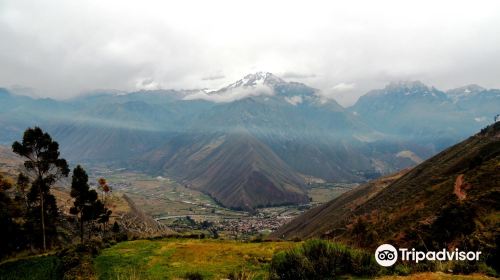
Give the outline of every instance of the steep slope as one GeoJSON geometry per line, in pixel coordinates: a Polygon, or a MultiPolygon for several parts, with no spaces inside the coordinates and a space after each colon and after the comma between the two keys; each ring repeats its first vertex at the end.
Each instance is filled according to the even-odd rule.
{"type": "Polygon", "coordinates": [[[308,201],[304,188],[304,183],[301,178],[296,175],[294,171],[267,147],[245,131],[241,131],[230,134],[225,134],[188,136],[184,135],[171,141],[168,145],[146,156],[148,163],[154,166],[159,166],[160,170],[164,170],[184,181],[186,185],[203,191],[211,196],[225,206],[238,209],[250,210],[256,207],[275,205],[303,203],[308,201]]]}
{"type": "Polygon", "coordinates": [[[283,226],[277,231],[273,233],[273,237],[290,239],[293,238],[307,238],[323,236],[326,233],[333,233],[332,229],[339,224],[343,223],[345,218],[350,216],[352,211],[376,195],[385,188],[408,172],[408,168],[395,174],[379,178],[371,181],[343,194],[339,197],[327,203],[312,209],[295,219],[290,223],[283,226]]]}
{"type": "Polygon", "coordinates": [[[123,165],[129,159],[142,155],[161,144],[171,136],[167,132],[144,129],[91,124],[79,122],[73,122],[51,126],[47,126],[46,129],[61,145],[61,152],[64,157],[71,161],[95,163],[116,163],[123,165]]]}
{"type": "Polygon", "coordinates": [[[498,229],[500,225],[500,122],[484,129],[476,135],[442,152],[414,168],[403,176],[383,188],[378,183],[366,185],[345,194],[325,205],[315,209],[296,219],[276,232],[273,236],[286,238],[320,236],[336,239],[366,247],[376,247],[381,241],[399,245],[433,247],[466,246],[470,247],[485,246],[495,243],[499,235],[498,229]]]}

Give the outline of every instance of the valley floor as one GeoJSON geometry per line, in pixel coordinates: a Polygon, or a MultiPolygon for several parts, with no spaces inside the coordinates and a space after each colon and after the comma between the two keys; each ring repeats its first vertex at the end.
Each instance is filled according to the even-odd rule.
{"type": "MultiPolygon", "coordinates": [[[[221,237],[228,239],[245,239],[260,233],[268,233],[275,230],[308,209],[326,202],[357,186],[357,184],[318,182],[309,182],[308,195],[310,199],[309,204],[261,208],[252,213],[232,210],[222,206],[205,194],[178,182],[172,178],[159,176],[155,177],[140,172],[123,169],[115,169],[108,167],[94,167],[91,170],[90,182],[96,182],[98,178],[105,177],[115,194],[121,193],[125,194],[133,200],[136,205],[146,213],[179,233],[190,233],[201,229],[197,226],[186,222],[184,218],[188,216],[198,223],[205,221],[210,222],[221,237]]],[[[115,212],[114,204],[110,204],[111,210],[115,212]]]]}

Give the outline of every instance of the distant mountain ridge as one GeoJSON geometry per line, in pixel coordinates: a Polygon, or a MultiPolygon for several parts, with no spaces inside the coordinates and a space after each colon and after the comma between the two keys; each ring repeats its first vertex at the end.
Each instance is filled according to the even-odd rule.
{"type": "Polygon", "coordinates": [[[500,173],[498,169],[500,165],[500,121],[485,128],[470,138],[445,150],[409,171],[404,171],[391,177],[378,179],[354,189],[327,203],[311,210],[281,228],[272,235],[277,238],[296,238],[325,237],[340,240],[363,247],[375,248],[378,244],[387,243],[426,249],[439,248],[477,248],[488,252],[500,238],[498,230],[500,223],[500,173]]]}
{"type": "Polygon", "coordinates": [[[471,134],[475,133],[482,127],[490,123],[500,107],[500,95],[496,94],[497,90],[488,90],[476,85],[471,85],[443,92],[433,87],[429,87],[418,81],[400,82],[392,83],[382,89],[372,91],[363,96],[348,110],[375,129],[386,134],[403,136],[421,142],[432,143],[438,151],[453,144],[471,134]]]}
{"type": "Polygon", "coordinates": [[[215,91],[197,90],[159,90],[131,92],[99,92],[65,101],[18,96],[4,89],[0,90],[0,143],[9,144],[18,139],[26,127],[38,125],[48,131],[61,145],[63,155],[70,160],[129,167],[156,174],[167,174],[212,196],[224,205],[235,208],[250,209],[261,206],[304,202],[304,187],[299,175],[308,175],[336,182],[361,182],[414,165],[416,161],[427,158],[480,128],[494,110],[497,103],[496,90],[484,90],[465,99],[451,92],[446,93],[418,82],[406,82],[392,83],[383,89],[373,91],[364,96],[352,107],[344,108],[333,99],[322,96],[320,91],[301,83],[286,81],[268,72],[257,72],[215,91]]]}

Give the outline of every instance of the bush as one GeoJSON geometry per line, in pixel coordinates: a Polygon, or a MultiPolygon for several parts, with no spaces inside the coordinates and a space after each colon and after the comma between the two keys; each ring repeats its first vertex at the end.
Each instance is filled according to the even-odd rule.
{"type": "Polygon", "coordinates": [[[203,280],[204,278],[202,274],[198,272],[189,272],[185,274],[184,278],[188,280],[203,280]]]}
{"type": "Polygon", "coordinates": [[[270,269],[270,279],[307,279],[307,271],[312,269],[306,266],[310,265],[306,259],[298,249],[294,249],[284,252],[280,252],[274,255],[271,262],[270,269]]]}
{"type": "Polygon", "coordinates": [[[119,242],[128,241],[129,239],[127,233],[123,232],[121,232],[115,235],[115,237],[116,241],[119,242]]]}
{"type": "Polygon", "coordinates": [[[350,274],[360,276],[373,276],[379,273],[380,268],[376,263],[372,255],[366,252],[352,249],[343,245],[322,240],[309,240],[300,247],[288,251],[280,252],[274,255],[270,267],[270,279],[332,279],[337,278],[342,275],[350,274]]]}
{"type": "Polygon", "coordinates": [[[491,267],[484,263],[480,263],[478,266],[478,270],[479,272],[487,275],[493,277],[497,277],[499,276],[495,270],[491,267]]]}
{"type": "Polygon", "coordinates": [[[452,263],[452,268],[453,274],[470,274],[478,271],[479,269],[479,263],[474,261],[457,261],[452,263]]]}
{"type": "Polygon", "coordinates": [[[55,256],[43,256],[39,257],[34,257],[10,262],[0,265],[0,280],[7,279],[11,280],[38,279],[43,280],[62,279],[63,273],[60,260],[55,256]]]}
{"type": "Polygon", "coordinates": [[[405,264],[397,264],[394,268],[394,270],[395,274],[403,276],[406,276],[412,273],[412,268],[409,266],[405,264]]]}

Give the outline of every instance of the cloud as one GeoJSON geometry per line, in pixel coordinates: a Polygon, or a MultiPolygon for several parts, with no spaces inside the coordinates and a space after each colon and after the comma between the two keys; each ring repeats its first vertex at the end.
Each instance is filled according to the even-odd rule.
{"type": "Polygon", "coordinates": [[[316,76],[315,74],[311,74],[292,72],[285,72],[281,74],[279,74],[282,78],[287,79],[304,79],[315,78],[316,76]]]}
{"type": "Polygon", "coordinates": [[[354,89],[355,88],[355,84],[353,83],[342,83],[344,82],[337,84],[334,86],[332,88],[333,91],[340,92],[350,91],[354,89]]]}
{"type": "Polygon", "coordinates": [[[410,2],[395,0],[365,1],[362,5],[357,1],[272,1],[256,0],[242,12],[240,3],[231,0],[209,1],[165,1],[99,0],[77,1],[51,0],[1,0],[0,5],[0,87],[18,85],[35,89],[37,95],[64,98],[97,88],[130,91],[140,87],[160,87],[170,89],[219,88],[257,70],[268,71],[282,76],[287,79],[298,79],[310,86],[320,89],[345,104],[351,104],[361,95],[374,88],[380,88],[393,80],[419,80],[442,89],[451,88],[473,83],[489,88],[500,88],[498,76],[500,72],[500,0],[456,1],[451,0],[410,2]],[[331,88],[347,81],[356,85],[351,91],[339,91],[331,88]],[[142,79],[153,79],[152,84],[142,85],[142,79]]]}
{"type": "Polygon", "coordinates": [[[269,87],[265,85],[259,85],[251,87],[242,87],[229,89],[225,91],[217,92],[210,92],[200,91],[189,95],[183,98],[185,100],[204,100],[219,103],[225,103],[243,99],[249,97],[254,96],[273,95],[274,91],[269,87]]]}
{"type": "Polygon", "coordinates": [[[210,76],[207,76],[202,78],[203,81],[210,81],[223,79],[227,76],[223,75],[214,75],[210,76]]]}
{"type": "Polygon", "coordinates": [[[144,79],[139,79],[136,84],[136,89],[141,90],[156,90],[161,88],[161,85],[152,78],[142,78],[144,79]]]}
{"type": "Polygon", "coordinates": [[[300,96],[294,96],[290,97],[285,97],[285,101],[286,101],[291,104],[295,106],[302,103],[303,102],[303,98],[300,96]]]}
{"type": "Polygon", "coordinates": [[[353,95],[355,94],[356,84],[352,83],[341,82],[336,84],[329,89],[320,91],[319,94],[322,98],[322,102],[326,102],[330,100],[334,100],[344,105],[348,104],[348,105],[352,104],[353,100],[353,95]]]}

